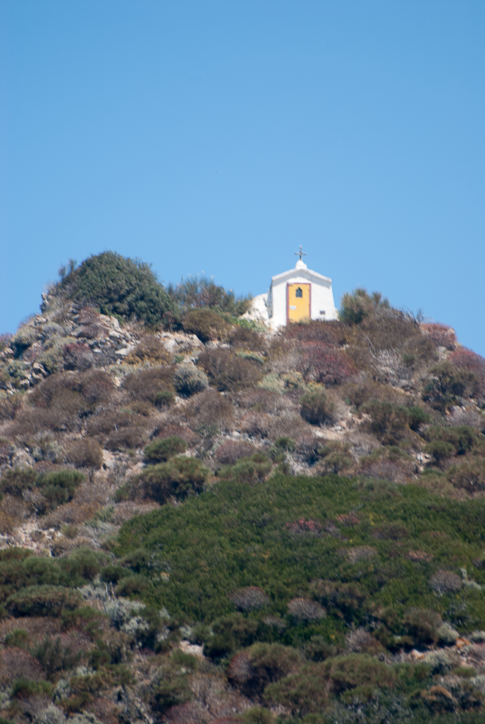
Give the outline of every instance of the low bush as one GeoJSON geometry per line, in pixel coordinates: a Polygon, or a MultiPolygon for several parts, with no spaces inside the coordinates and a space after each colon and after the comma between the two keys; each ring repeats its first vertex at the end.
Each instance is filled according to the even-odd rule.
{"type": "Polygon", "coordinates": [[[46,635],[43,640],[32,647],[31,653],[40,663],[49,679],[54,680],[63,671],[67,671],[72,669],[79,665],[83,654],[83,651],[76,651],[70,644],[63,644],[60,637],[52,638],[46,635]]]}
{"type": "Polygon", "coordinates": [[[449,361],[445,361],[436,365],[430,369],[431,377],[425,385],[422,394],[423,400],[427,402],[435,409],[443,412],[452,407],[457,402],[457,398],[462,397],[469,397],[475,395],[479,388],[478,379],[474,372],[467,369],[462,369],[458,368],[449,361]]]}
{"type": "Polygon", "coordinates": [[[249,309],[251,297],[236,297],[231,289],[228,291],[219,285],[216,285],[214,281],[205,277],[193,276],[181,281],[175,288],[171,284],[168,291],[174,302],[184,310],[196,309],[216,309],[228,314],[236,316],[242,315],[249,309]]]}
{"type": "Polygon", "coordinates": [[[214,389],[208,389],[198,394],[193,396],[185,410],[190,426],[203,436],[215,434],[219,431],[228,430],[232,427],[233,419],[233,408],[228,400],[214,389]]]}
{"type": "Polygon", "coordinates": [[[184,317],[182,323],[184,330],[189,333],[194,334],[204,343],[215,340],[223,340],[227,338],[231,330],[231,325],[221,316],[216,312],[207,308],[195,309],[187,312],[184,317]]]}
{"type": "Polygon", "coordinates": [[[87,344],[81,343],[72,343],[63,347],[63,361],[65,370],[73,370],[84,371],[92,367],[94,363],[94,355],[91,349],[87,344]]]}
{"type": "Polygon", "coordinates": [[[391,667],[366,654],[350,654],[330,659],[322,664],[322,670],[334,692],[339,693],[362,686],[381,688],[394,686],[396,678],[395,673],[391,667]]]}
{"type": "Polygon", "coordinates": [[[214,454],[215,459],[222,465],[233,465],[243,458],[249,458],[256,452],[256,448],[251,443],[244,441],[226,440],[217,448],[214,454]]]}
{"type": "Polygon", "coordinates": [[[345,352],[325,345],[313,343],[307,345],[303,348],[297,369],[303,374],[305,380],[309,380],[323,384],[328,387],[340,385],[357,372],[351,360],[345,352]]]}
{"type": "Polygon", "coordinates": [[[406,632],[412,639],[415,645],[428,644],[437,642],[439,638],[439,629],[442,623],[441,616],[435,611],[427,609],[411,608],[405,614],[403,620],[403,625],[406,632]]]}
{"type": "Polygon", "coordinates": [[[321,391],[309,392],[302,396],[301,401],[301,416],[308,422],[313,425],[322,425],[332,423],[335,418],[335,404],[325,391],[321,391]]]}
{"type": "Polygon", "coordinates": [[[409,429],[408,422],[409,418],[407,409],[402,406],[395,405],[391,403],[377,400],[371,400],[363,406],[365,411],[370,417],[369,430],[375,434],[384,445],[395,445],[406,436],[409,429]]]}
{"type": "Polygon", "coordinates": [[[265,345],[265,341],[264,336],[253,330],[237,325],[230,334],[229,342],[233,348],[255,351],[259,352],[263,350],[265,345]]]}
{"type": "Polygon", "coordinates": [[[282,332],[286,340],[304,343],[319,343],[334,346],[339,346],[345,343],[345,329],[342,323],[337,321],[330,321],[313,320],[287,325],[282,332]]]}
{"type": "Polygon", "coordinates": [[[463,584],[461,578],[454,572],[447,570],[439,570],[431,576],[429,583],[433,590],[440,595],[455,592],[461,589],[463,584]]]}
{"type": "Polygon", "coordinates": [[[382,297],[381,293],[373,292],[370,296],[364,288],[358,288],[353,292],[344,294],[341,301],[341,307],[339,311],[339,319],[347,325],[359,324],[367,317],[374,315],[378,311],[391,309],[387,299],[382,297]]]}
{"type": "Polygon", "coordinates": [[[155,405],[158,393],[168,390],[173,392],[173,381],[174,371],[172,366],[155,366],[150,368],[138,371],[126,376],[123,382],[123,387],[132,399],[137,400],[142,400],[155,405]]]}
{"type": "Polygon", "coordinates": [[[153,334],[149,334],[144,336],[134,349],[125,358],[125,364],[137,364],[148,363],[152,365],[170,364],[171,360],[171,356],[159,338],[153,334]]]}
{"type": "Polygon", "coordinates": [[[147,446],[145,447],[144,454],[145,460],[150,463],[158,463],[165,462],[175,456],[186,452],[187,444],[184,440],[176,436],[171,436],[167,438],[155,440],[147,446]]]}
{"type": "Polygon", "coordinates": [[[259,364],[249,359],[246,359],[232,353],[226,349],[207,349],[198,357],[198,364],[208,374],[211,381],[220,391],[235,390],[255,386],[261,377],[261,370],[259,364]]]}
{"type": "Polygon", "coordinates": [[[39,585],[27,587],[9,597],[6,602],[7,609],[11,615],[15,617],[30,616],[48,616],[57,617],[61,615],[64,610],[78,608],[81,602],[81,596],[76,592],[60,586],[39,585]]]}
{"type": "Polygon", "coordinates": [[[68,462],[72,463],[77,468],[86,468],[100,469],[103,464],[103,449],[97,441],[91,438],[82,438],[81,440],[75,441],[67,447],[67,453],[66,457],[68,462]]]}
{"type": "Polygon", "coordinates": [[[48,509],[53,510],[58,506],[71,500],[77,487],[85,480],[85,476],[80,472],[69,470],[49,473],[41,473],[37,478],[36,485],[40,490],[44,499],[46,500],[46,507],[43,513],[48,509]]]}
{"type": "Polygon", "coordinates": [[[263,482],[268,476],[272,469],[273,465],[270,459],[262,453],[256,453],[249,458],[240,459],[234,466],[226,466],[221,468],[218,472],[220,479],[228,479],[235,480],[250,485],[254,485],[263,482]]]}
{"type": "Polygon", "coordinates": [[[229,597],[236,607],[243,611],[259,610],[268,604],[270,600],[266,593],[260,588],[256,586],[250,586],[235,590],[229,594],[229,597]]]}
{"type": "Polygon", "coordinates": [[[325,608],[315,601],[313,601],[303,598],[294,598],[287,605],[289,614],[294,618],[301,621],[315,621],[323,618],[326,616],[326,612],[325,608]]]}
{"type": "Polygon", "coordinates": [[[1,488],[2,493],[6,493],[13,496],[22,497],[25,491],[33,489],[35,486],[38,475],[33,468],[17,468],[4,471],[0,480],[1,488]]]}
{"type": "Polygon", "coordinates": [[[260,694],[270,684],[286,676],[301,663],[300,657],[295,649],[277,644],[257,643],[247,649],[237,654],[231,659],[227,671],[227,675],[230,682],[242,690],[246,695],[253,696],[260,694]]]}
{"type": "Polygon", "coordinates": [[[198,458],[179,457],[147,468],[132,481],[133,494],[152,499],[160,503],[164,503],[172,496],[183,499],[188,495],[199,492],[203,489],[209,471],[198,458]]]}
{"type": "Polygon", "coordinates": [[[178,393],[188,397],[203,391],[208,387],[209,383],[207,376],[204,371],[197,368],[191,365],[183,364],[176,369],[174,380],[174,386],[178,393]]]}
{"type": "Polygon", "coordinates": [[[422,331],[426,337],[430,339],[435,345],[443,347],[449,350],[453,350],[455,347],[457,342],[455,332],[451,327],[437,323],[422,323],[420,326],[422,331]]]}
{"type": "Polygon", "coordinates": [[[106,441],[105,447],[111,451],[136,450],[143,446],[146,442],[148,436],[148,432],[143,424],[139,425],[134,424],[132,427],[124,427],[119,430],[112,433],[111,434],[106,441]]]}
{"type": "Polygon", "coordinates": [[[456,488],[463,489],[469,493],[473,493],[485,490],[485,460],[482,458],[471,458],[458,465],[454,465],[449,468],[446,475],[449,482],[456,488]]]}

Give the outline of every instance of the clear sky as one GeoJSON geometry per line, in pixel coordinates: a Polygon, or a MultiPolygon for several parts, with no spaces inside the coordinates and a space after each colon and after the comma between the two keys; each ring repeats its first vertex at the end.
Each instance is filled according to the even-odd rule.
{"type": "Polygon", "coordinates": [[[454,326],[462,343],[485,356],[485,1],[477,0],[83,0],[0,0],[0,332],[14,331],[21,320],[38,308],[43,287],[70,257],[79,260],[108,249],[149,262],[165,284],[201,272],[239,293],[267,291],[271,276],[293,267],[299,243],[308,252],[307,265],[333,279],[335,299],[358,286],[383,292],[394,306],[423,311],[426,317],[454,326]]]}

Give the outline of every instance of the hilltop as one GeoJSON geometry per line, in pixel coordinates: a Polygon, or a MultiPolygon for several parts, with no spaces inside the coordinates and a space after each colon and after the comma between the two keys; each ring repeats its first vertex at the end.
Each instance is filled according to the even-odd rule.
{"type": "Polygon", "coordinates": [[[403,721],[481,721],[485,713],[485,543],[485,360],[459,344],[451,327],[422,320],[394,307],[379,294],[360,289],[343,296],[338,321],[303,322],[274,332],[251,320],[251,302],[207,280],[192,279],[164,288],[147,265],[107,252],[60,270],[60,280],[43,296],[40,313],[25,321],[14,336],[0,338],[0,561],[1,721],[38,722],[148,722],[225,723],[403,721]]]}

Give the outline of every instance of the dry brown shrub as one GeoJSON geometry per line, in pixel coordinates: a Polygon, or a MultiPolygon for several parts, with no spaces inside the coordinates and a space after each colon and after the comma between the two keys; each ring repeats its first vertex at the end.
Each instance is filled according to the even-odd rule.
{"type": "Polygon", "coordinates": [[[80,391],[84,398],[91,404],[96,404],[103,403],[110,399],[115,389],[112,377],[103,370],[95,370],[79,375],[79,385],[80,391]]]}
{"type": "Polygon", "coordinates": [[[417,322],[411,318],[393,309],[391,313],[383,315],[366,317],[359,327],[362,334],[368,343],[373,353],[380,350],[387,350],[402,351],[405,346],[413,338],[419,338],[421,335],[420,328],[417,322]]]}
{"type": "Polygon", "coordinates": [[[367,546],[359,546],[355,547],[349,548],[339,550],[339,553],[347,559],[351,563],[356,563],[362,560],[369,560],[373,558],[377,553],[375,549],[371,547],[367,546]]]}
{"type": "Polygon", "coordinates": [[[173,380],[174,370],[173,366],[157,366],[151,368],[138,371],[131,374],[126,377],[123,383],[123,387],[133,399],[144,400],[151,403],[155,403],[157,394],[165,390],[174,391],[173,384],[173,380]]]}
{"type": "Polygon", "coordinates": [[[126,356],[125,363],[133,365],[144,363],[156,364],[159,365],[164,364],[169,365],[172,360],[171,356],[159,338],[153,334],[146,334],[138,344],[135,349],[126,356]]]}
{"type": "Polygon", "coordinates": [[[3,396],[4,393],[0,393],[0,421],[6,421],[13,420],[15,417],[17,412],[21,409],[22,405],[23,397],[19,392],[12,395],[8,395],[3,396]]]}
{"type": "Polygon", "coordinates": [[[273,423],[272,417],[263,413],[249,412],[242,418],[240,426],[241,431],[248,435],[250,437],[255,437],[264,438],[269,437],[273,423]]]}
{"type": "Polygon", "coordinates": [[[215,724],[215,722],[237,722],[236,718],[231,718],[214,719],[212,714],[207,711],[200,702],[188,702],[183,704],[172,706],[164,715],[164,721],[168,724],[215,724]]]}
{"type": "Polygon", "coordinates": [[[79,325],[86,325],[96,323],[100,323],[101,319],[100,314],[97,310],[91,307],[84,307],[79,311],[77,320],[79,325]]]}
{"type": "Polygon", "coordinates": [[[383,650],[383,646],[368,632],[364,628],[359,628],[348,633],[345,637],[345,648],[348,653],[366,653],[370,655],[375,655],[383,650]]]}
{"type": "Polygon", "coordinates": [[[137,424],[134,419],[130,427],[124,427],[111,433],[104,444],[107,450],[114,451],[133,450],[141,447],[145,445],[149,437],[149,432],[144,424],[137,424]]]}
{"type": "Polygon", "coordinates": [[[404,483],[416,476],[416,465],[414,461],[403,454],[400,456],[394,456],[386,449],[376,449],[371,455],[360,458],[358,470],[359,474],[367,477],[395,481],[393,482],[404,483]]]}
{"type": "Polygon", "coordinates": [[[22,649],[14,647],[4,649],[0,655],[0,680],[4,686],[10,684],[14,681],[22,678],[37,681],[45,680],[45,673],[39,662],[30,654],[26,651],[22,649]]]}
{"type": "Polygon", "coordinates": [[[313,621],[321,619],[326,616],[326,609],[320,604],[318,602],[303,598],[294,598],[287,604],[288,612],[292,616],[298,620],[305,621],[313,621]]]}
{"type": "Polygon", "coordinates": [[[237,608],[243,611],[249,611],[258,610],[269,604],[270,600],[266,593],[260,588],[253,585],[233,591],[231,594],[227,595],[237,608]]]}
{"type": "Polygon", "coordinates": [[[87,434],[91,436],[107,435],[113,431],[121,428],[130,426],[132,424],[133,414],[126,409],[111,409],[105,410],[90,418],[87,424],[87,434]]]}
{"type": "Polygon", "coordinates": [[[403,393],[386,385],[369,380],[358,383],[349,383],[343,386],[341,391],[344,397],[354,406],[359,409],[368,402],[373,399],[392,403],[399,404],[403,402],[404,397],[403,393]]]}
{"type": "MultiPolygon", "coordinates": [[[[54,511],[43,517],[39,523],[44,530],[51,528],[59,529],[64,525],[70,525],[79,526],[91,519],[102,508],[102,503],[96,500],[89,502],[79,502],[77,499],[60,506],[54,511]]],[[[66,549],[70,550],[73,546],[70,542],[66,542],[66,549]]]]}
{"type": "Polygon", "coordinates": [[[408,367],[415,368],[422,364],[426,365],[437,359],[436,345],[428,337],[422,334],[411,337],[406,342],[403,347],[403,359],[408,367]]]}
{"type": "Polygon", "coordinates": [[[302,437],[310,427],[301,417],[300,415],[289,412],[272,417],[268,432],[268,438],[274,441],[281,437],[302,437]]]}
{"type": "Polygon", "coordinates": [[[35,435],[49,430],[55,432],[73,431],[79,428],[81,423],[79,419],[68,414],[54,409],[32,408],[28,408],[18,413],[15,420],[8,429],[9,435],[22,441],[27,442],[35,435]]]}
{"type": "Polygon", "coordinates": [[[433,590],[440,595],[454,592],[460,590],[463,584],[461,577],[451,571],[441,569],[431,576],[429,583],[433,590]]]}
{"type": "Polygon", "coordinates": [[[114,525],[120,525],[138,515],[144,515],[160,507],[158,503],[151,501],[138,502],[134,501],[125,501],[115,505],[113,511],[112,521],[114,525]]]}
{"type": "Polygon", "coordinates": [[[254,445],[246,441],[226,440],[216,449],[214,456],[217,461],[222,465],[233,465],[242,458],[251,457],[257,450],[254,445]]]}
{"type": "Polygon", "coordinates": [[[89,345],[82,343],[74,343],[63,346],[63,361],[65,370],[75,370],[84,371],[92,367],[94,363],[94,355],[89,345]]]}
{"type": "Polygon", "coordinates": [[[244,349],[252,351],[260,351],[264,349],[265,345],[265,337],[253,330],[238,326],[236,326],[232,332],[229,339],[230,345],[237,349],[244,349]]]}
{"type": "Polygon", "coordinates": [[[360,525],[361,521],[359,517],[354,513],[347,514],[341,514],[336,516],[336,520],[342,525],[348,527],[355,527],[356,525],[360,525]]]}
{"type": "Polygon", "coordinates": [[[67,448],[67,460],[73,464],[77,468],[85,467],[99,469],[103,466],[103,452],[101,446],[96,440],[88,438],[84,438],[80,440],[72,442],[67,448]]]}
{"type": "Polygon", "coordinates": [[[236,397],[236,402],[238,406],[244,409],[253,409],[254,411],[275,414],[281,410],[291,406],[290,402],[276,392],[261,388],[256,387],[244,390],[238,393],[236,397]]]}
{"type": "Polygon", "coordinates": [[[312,321],[287,325],[284,329],[282,333],[286,340],[292,340],[300,342],[322,342],[330,345],[339,346],[345,343],[346,335],[346,329],[344,324],[338,321],[328,321],[312,320],[312,321]]]}
{"type": "Polygon", "coordinates": [[[206,349],[199,357],[197,363],[207,374],[216,387],[221,391],[235,390],[247,387],[255,386],[261,378],[261,365],[253,360],[240,357],[234,354],[230,350],[223,348],[216,348],[214,349],[206,349]]]}
{"type": "Polygon", "coordinates": [[[221,430],[229,431],[233,425],[233,410],[232,406],[228,400],[214,389],[207,389],[191,398],[185,409],[190,425],[196,429],[207,429],[212,426],[216,426],[221,430]]]}
{"type": "Polygon", "coordinates": [[[210,309],[195,309],[191,310],[185,314],[182,324],[185,331],[196,335],[203,343],[216,340],[223,340],[227,338],[231,331],[231,325],[216,312],[210,309]]]}

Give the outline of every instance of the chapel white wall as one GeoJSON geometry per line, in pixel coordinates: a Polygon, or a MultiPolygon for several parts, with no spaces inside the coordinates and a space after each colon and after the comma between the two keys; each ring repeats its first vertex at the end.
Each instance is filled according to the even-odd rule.
{"type": "Polygon", "coordinates": [[[319,319],[328,321],[337,319],[337,311],[335,307],[332,289],[330,282],[326,283],[319,280],[312,279],[310,275],[306,276],[297,273],[289,278],[286,278],[280,282],[272,284],[270,296],[272,308],[272,316],[270,316],[270,323],[272,328],[276,329],[287,324],[287,284],[300,283],[311,283],[311,319],[319,319]],[[321,311],[325,311],[325,315],[320,314],[321,311]]]}

